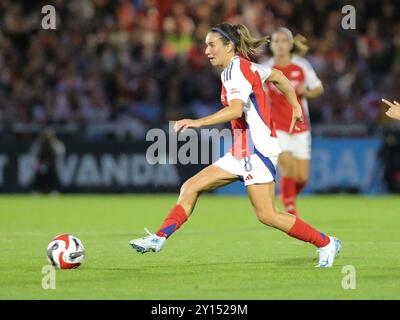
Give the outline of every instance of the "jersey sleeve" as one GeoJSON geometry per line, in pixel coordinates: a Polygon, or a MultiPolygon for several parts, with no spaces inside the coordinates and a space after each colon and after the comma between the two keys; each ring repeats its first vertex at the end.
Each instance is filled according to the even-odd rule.
{"type": "Polygon", "coordinates": [[[252,68],[259,73],[262,83],[263,81],[264,83],[271,74],[272,70],[270,65],[268,64],[260,64],[252,63],[251,69],[252,68]]]}
{"type": "Polygon", "coordinates": [[[241,69],[239,61],[232,63],[221,75],[222,82],[226,90],[227,100],[228,102],[234,99],[238,99],[246,103],[248,100],[252,90],[252,86],[248,79],[247,80],[241,69]]]}
{"type": "Polygon", "coordinates": [[[305,81],[307,88],[311,89],[311,90],[317,87],[322,86],[322,82],[321,81],[318,77],[316,73],[310,63],[306,60],[304,60],[303,63],[305,75],[305,81]]]}

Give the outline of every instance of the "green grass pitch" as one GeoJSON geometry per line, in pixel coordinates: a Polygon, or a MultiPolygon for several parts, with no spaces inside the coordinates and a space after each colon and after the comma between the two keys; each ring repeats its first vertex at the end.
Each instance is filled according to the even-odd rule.
{"type": "Polygon", "coordinates": [[[308,196],[299,199],[298,206],[303,218],[321,231],[340,237],[344,247],[332,269],[314,269],[317,259],[315,247],[291,238],[258,222],[246,197],[228,197],[205,195],[199,199],[195,212],[186,224],[168,240],[163,250],[157,254],[149,253],[143,255],[133,251],[128,244],[129,240],[144,235],[143,226],[155,231],[176,201],[176,195],[124,195],[120,196],[102,195],[72,196],[0,196],[0,299],[237,299],[400,299],[400,197],[308,196]],[[47,264],[46,248],[49,241],[59,233],[70,233],[82,239],[86,249],[86,259],[80,269],[56,271],[56,290],[42,289],[42,267],[47,264]],[[342,282],[346,274],[342,272],[345,265],[354,266],[356,273],[356,289],[343,289],[342,282]]]}

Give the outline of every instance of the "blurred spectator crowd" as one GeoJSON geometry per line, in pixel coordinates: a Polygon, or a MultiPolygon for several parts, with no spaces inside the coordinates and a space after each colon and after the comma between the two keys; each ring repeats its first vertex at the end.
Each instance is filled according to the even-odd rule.
{"type": "MultiPolygon", "coordinates": [[[[211,26],[224,21],[245,24],[255,37],[269,35],[276,27],[285,26],[307,37],[310,50],[307,56],[325,86],[325,94],[309,104],[313,123],[375,123],[381,119],[382,108],[380,98],[399,99],[400,85],[400,1],[278,0],[188,0],[184,1],[162,0],[52,0],[57,12],[57,30],[43,30],[41,26],[41,8],[47,1],[28,1],[0,0],[0,125],[6,127],[16,123],[29,124],[75,124],[82,127],[89,123],[103,125],[114,123],[129,128],[127,135],[133,139],[143,139],[147,130],[178,118],[204,116],[219,109],[220,78],[217,71],[212,70],[204,54],[204,38],[211,26]],[[341,25],[342,16],[341,7],[351,3],[356,9],[356,30],[344,30],[341,25]]],[[[264,61],[271,53],[266,47],[257,61],[264,61]]]]}

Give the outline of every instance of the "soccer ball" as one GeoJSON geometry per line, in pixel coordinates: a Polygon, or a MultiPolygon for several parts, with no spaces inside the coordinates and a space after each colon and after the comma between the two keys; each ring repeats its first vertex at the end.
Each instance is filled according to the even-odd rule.
{"type": "Polygon", "coordinates": [[[80,266],[84,259],[85,254],[85,250],[81,241],[81,240],[74,236],[69,234],[63,234],[59,235],[52,239],[47,248],[47,257],[50,264],[59,269],[71,269],[76,268],[80,266]]]}

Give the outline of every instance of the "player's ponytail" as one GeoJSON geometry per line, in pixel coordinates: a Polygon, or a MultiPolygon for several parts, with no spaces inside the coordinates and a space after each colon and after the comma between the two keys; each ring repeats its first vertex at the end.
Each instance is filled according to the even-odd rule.
{"type": "Polygon", "coordinates": [[[239,24],[232,27],[238,32],[239,36],[239,44],[236,48],[236,49],[242,56],[247,58],[248,60],[249,56],[252,56],[257,55],[257,49],[263,45],[265,45],[269,43],[270,42],[269,37],[265,37],[258,39],[252,37],[247,27],[242,24],[239,24]]]}
{"type": "Polygon", "coordinates": [[[293,39],[293,45],[294,47],[293,52],[298,55],[301,56],[305,56],[309,49],[308,45],[306,44],[307,40],[305,37],[300,34],[297,34],[293,39]]]}
{"type": "Polygon", "coordinates": [[[231,42],[235,45],[235,52],[244,57],[248,59],[251,56],[257,55],[258,51],[256,50],[261,46],[269,43],[269,37],[265,37],[258,39],[252,37],[247,27],[242,24],[232,25],[227,23],[223,23],[215,26],[210,30],[213,32],[219,33],[224,44],[231,42]]]}

